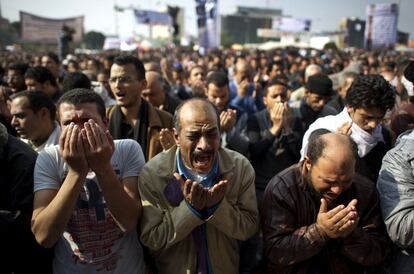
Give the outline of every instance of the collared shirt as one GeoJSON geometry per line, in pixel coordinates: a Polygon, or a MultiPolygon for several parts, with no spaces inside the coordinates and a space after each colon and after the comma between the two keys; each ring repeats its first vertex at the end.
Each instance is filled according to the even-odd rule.
{"type": "Polygon", "coordinates": [[[60,125],[55,121],[54,124],[54,128],[52,132],[44,143],[39,146],[35,146],[30,140],[21,138],[22,141],[28,144],[31,148],[37,152],[39,152],[46,148],[51,146],[58,145],[61,131],[60,125]]]}
{"type": "MultiPolygon", "coordinates": [[[[183,162],[181,158],[181,154],[178,148],[176,152],[176,157],[177,167],[179,174],[185,179],[183,180],[189,179],[193,180],[199,183],[204,187],[208,189],[212,187],[214,179],[218,177],[219,170],[218,166],[218,162],[217,157],[214,161],[212,169],[205,175],[196,174],[187,168],[183,162]]],[[[198,262],[197,273],[204,273],[213,274],[211,263],[208,254],[208,250],[206,232],[206,225],[205,223],[193,230],[193,235],[195,239],[197,247],[199,250],[198,260],[202,260],[205,262],[198,262]]],[[[206,219],[211,216],[218,207],[219,203],[210,208],[205,209],[201,211],[197,210],[188,203],[187,204],[191,211],[201,219],[206,219]]]]}

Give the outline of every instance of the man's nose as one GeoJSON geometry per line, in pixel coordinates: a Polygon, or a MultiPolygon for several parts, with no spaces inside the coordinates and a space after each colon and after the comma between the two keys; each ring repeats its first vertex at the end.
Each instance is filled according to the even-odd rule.
{"type": "Polygon", "coordinates": [[[18,125],[18,122],[15,116],[12,116],[11,124],[14,128],[15,127],[18,125]]]}
{"type": "Polygon", "coordinates": [[[343,187],[339,185],[335,185],[331,187],[331,192],[335,193],[336,195],[340,195],[343,191],[343,187]]]}
{"type": "Polygon", "coordinates": [[[202,136],[199,140],[197,145],[197,149],[204,150],[208,148],[209,146],[207,139],[205,136],[202,136]]]}
{"type": "Polygon", "coordinates": [[[379,120],[372,120],[368,122],[368,125],[370,129],[375,129],[380,122],[379,120]]]}

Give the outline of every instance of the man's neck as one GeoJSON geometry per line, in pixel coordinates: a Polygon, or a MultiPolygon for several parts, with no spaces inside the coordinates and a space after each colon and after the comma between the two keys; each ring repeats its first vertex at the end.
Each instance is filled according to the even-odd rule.
{"type": "Polygon", "coordinates": [[[121,111],[124,116],[126,121],[130,124],[134,126],[135,125],[142,102],[142,100],[140,97],[139,100],[136,105],[135,103],[133,106],[126,107],[128,106],[121,106],[121,111]]]}
{"type": "Polygon", "coordinates": [[[31,140],[31,142],[35,147],[39,147],[43,145],[48,139],[51,134],[52,134],[55,127],[55,125],[52,121],[52,123],[45,126],[44,130],[42,130],[42,132],[46,133],[35,140],[31,140]]]}

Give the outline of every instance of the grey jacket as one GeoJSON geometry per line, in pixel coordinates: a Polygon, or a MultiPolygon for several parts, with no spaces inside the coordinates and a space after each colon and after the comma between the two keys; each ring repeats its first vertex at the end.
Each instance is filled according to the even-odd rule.
{"type": "Polygon", "coordinates": [[[398,138],[396,145],[392,150],[388,151],[383,160],[382,165],[377,183],[377,187],[379,192],[381,208],[387,231],[391,239],[396,245],[390,268],[390,273],[413,273],[414,265],[414,131],[407,131],[398,138]]]}

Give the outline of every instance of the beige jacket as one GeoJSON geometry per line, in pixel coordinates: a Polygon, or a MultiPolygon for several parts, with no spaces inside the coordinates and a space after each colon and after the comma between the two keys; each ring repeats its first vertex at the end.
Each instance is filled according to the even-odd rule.
{"type": "Polygon", "coordinates": [[[193,213],[184,200],[176,199],[172,203],[172,193],[179,194],[181,190],[178,182],[174,179],[173,174],[177,169],[175,159],[177,146],[173,146],[170,150],[160,153],[145,165],[139,177],[139,188],[143,206],[143,215],[141,219],[141,242],[148,247],[155,260],[159,274],[167,274],[195,273],[196,267],[196,249],[191,232],[199,225],[206,223],[207,243],[209,256],[214,274],[227,274],[238,273],[239,259],[239,240],[245,240],[252,236],[258,229],[259,221],[254,185],[255,177],[254,171],[248,160],[239,153],[225,149],[219,149],[219,169],[221,174],[234,173],[229,181],[225,196],[214,213],[206,220],[200,219],[193,213]]]}

